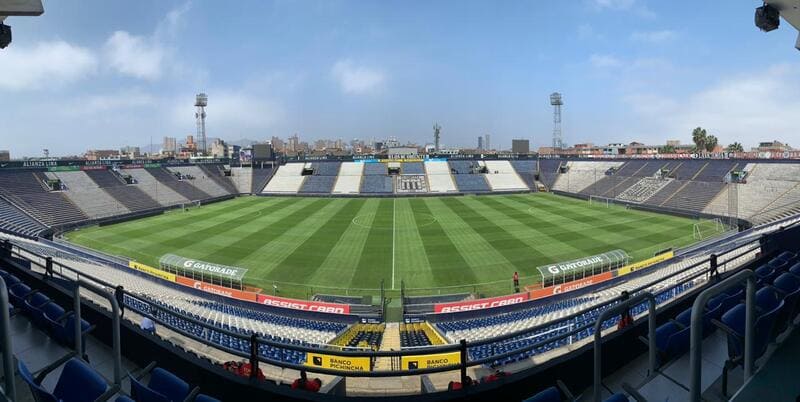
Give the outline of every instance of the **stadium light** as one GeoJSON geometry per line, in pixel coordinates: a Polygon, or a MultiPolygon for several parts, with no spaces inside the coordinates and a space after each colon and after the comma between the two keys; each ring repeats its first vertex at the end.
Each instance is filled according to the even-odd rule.
{"type": "Polygon", "coordinates": [[[11,27],[7,25],[3,24],[1,17],[0,20],[0,49],[4,49],[11,43],[12,39],[11,27]]]}

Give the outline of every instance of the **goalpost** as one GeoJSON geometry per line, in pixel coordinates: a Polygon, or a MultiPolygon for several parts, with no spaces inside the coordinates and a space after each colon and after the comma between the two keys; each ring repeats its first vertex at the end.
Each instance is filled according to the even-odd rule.
{"type": "Polygon", "coordinates": [[[590,195],[588,199],[588,202],[590,206],[595,205],[600,205],[598,206],[609,208],[613,203],[614,205],[614,200],[610,198],[600,196],[590,195]]]}
{"type": "Polygon", "coordinates": [[[722,233],[725,231],[725,227],[720,218],[701,220],[693,225],[693,237],[697,240],[701,240],[709,238],[722,233]]]}
{"type": "Polygon", "coordinates": [[[199,201],[192,201],[188,203],[182,203],[181,205],[181,209],[183,212],[187,212],[188,210],[196,208],[200,208],[201,204],[201,201],[197,200],[199,201]]]}

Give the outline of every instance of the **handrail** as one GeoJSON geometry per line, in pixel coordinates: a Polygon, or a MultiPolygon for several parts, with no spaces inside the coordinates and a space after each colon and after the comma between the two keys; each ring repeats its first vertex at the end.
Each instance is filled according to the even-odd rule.
{"type": "Polygon", "coordinates": [[[601,388],[602,374],[601,369],[602,349],[602,324],[610,315],[620,313],[627,310],[632,306],[637,305],[643,301],[647,301],[648,305],[648,324],[649,367],[650,373],[654,373],[656,369],[656,347],[655,343],[656,333],[656,303],[655,298],[651,292],[642,292],[602,312],[598,317],[595,325],[594,340],[594,376],[593,397],[594,401],[601,402],[601,388]]]}
{"type": "Polygon", "coordinates": [[[754,362],[753,352],[755,311],[755,295],[756,279],[753,270],[742,270],[701,292],[696,298],[692,306],[690,338],[690,401],[695,402],[701,401],[701,380],[703,317],[706,304],[710,298],[721,293],[730,288],[740,285],[743,280],[747,282],[745,303],[746,313],[745,335],[744,344],[744,378],[746,382],[752,375],[754,362]]]}
{"type": "Polygon", "coordinates": [[[115,297],[103,289],[83,279],[78,278],[75,282],[73,297],[74,297],[75,337],[75,348],[76,352],[79,357],[83,357],[82,338],[81,311],[81,300],[80,291],[81,287],[85,288],[107,299],[111,305],[112,323],[112,337],[113,349],[112,353],[113,363],[113,376],[114,386],[120,389],[122,377],[121,360],[120,321],[120,309],[115,297]]]}
{"type": "Polygon", "coordinates": [[[15,385],[12,340],[10,329],[10,318],[9,309],[10,305],[8,295],[8,289],[4,279],[0,277],[0,311],[0,332],[3,337],[3,344],[2,348],[4,377],[4,394],[12,401],[16,401],[16,392],[15,385]]]}

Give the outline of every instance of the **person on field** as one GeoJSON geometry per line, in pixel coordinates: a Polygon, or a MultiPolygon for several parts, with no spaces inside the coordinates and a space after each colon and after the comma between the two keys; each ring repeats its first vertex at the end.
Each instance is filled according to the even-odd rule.
{"type": "Polygon", "coordinates": [[[519,293],[520,292],[519,283],[519,276],[518,272],[515,271],[513,275],[513,281],[515,292],[515,293],[519,293]]]}

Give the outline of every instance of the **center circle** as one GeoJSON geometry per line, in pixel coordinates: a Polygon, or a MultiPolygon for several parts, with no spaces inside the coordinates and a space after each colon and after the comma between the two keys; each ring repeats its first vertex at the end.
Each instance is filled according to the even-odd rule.
{"type": "Polygon", "coordinates": [[[379,220],[376,222],[376,213],[368,213],[358,215],[352,219],[352,223],[357,226],[367,229],[388,230],[402,231],[407,230],[414,230],[431,225],[437,222],[437,218],[428,213],[413,213],[414,221],[412,222],[392,222],[392,220],[379,220]]]}

